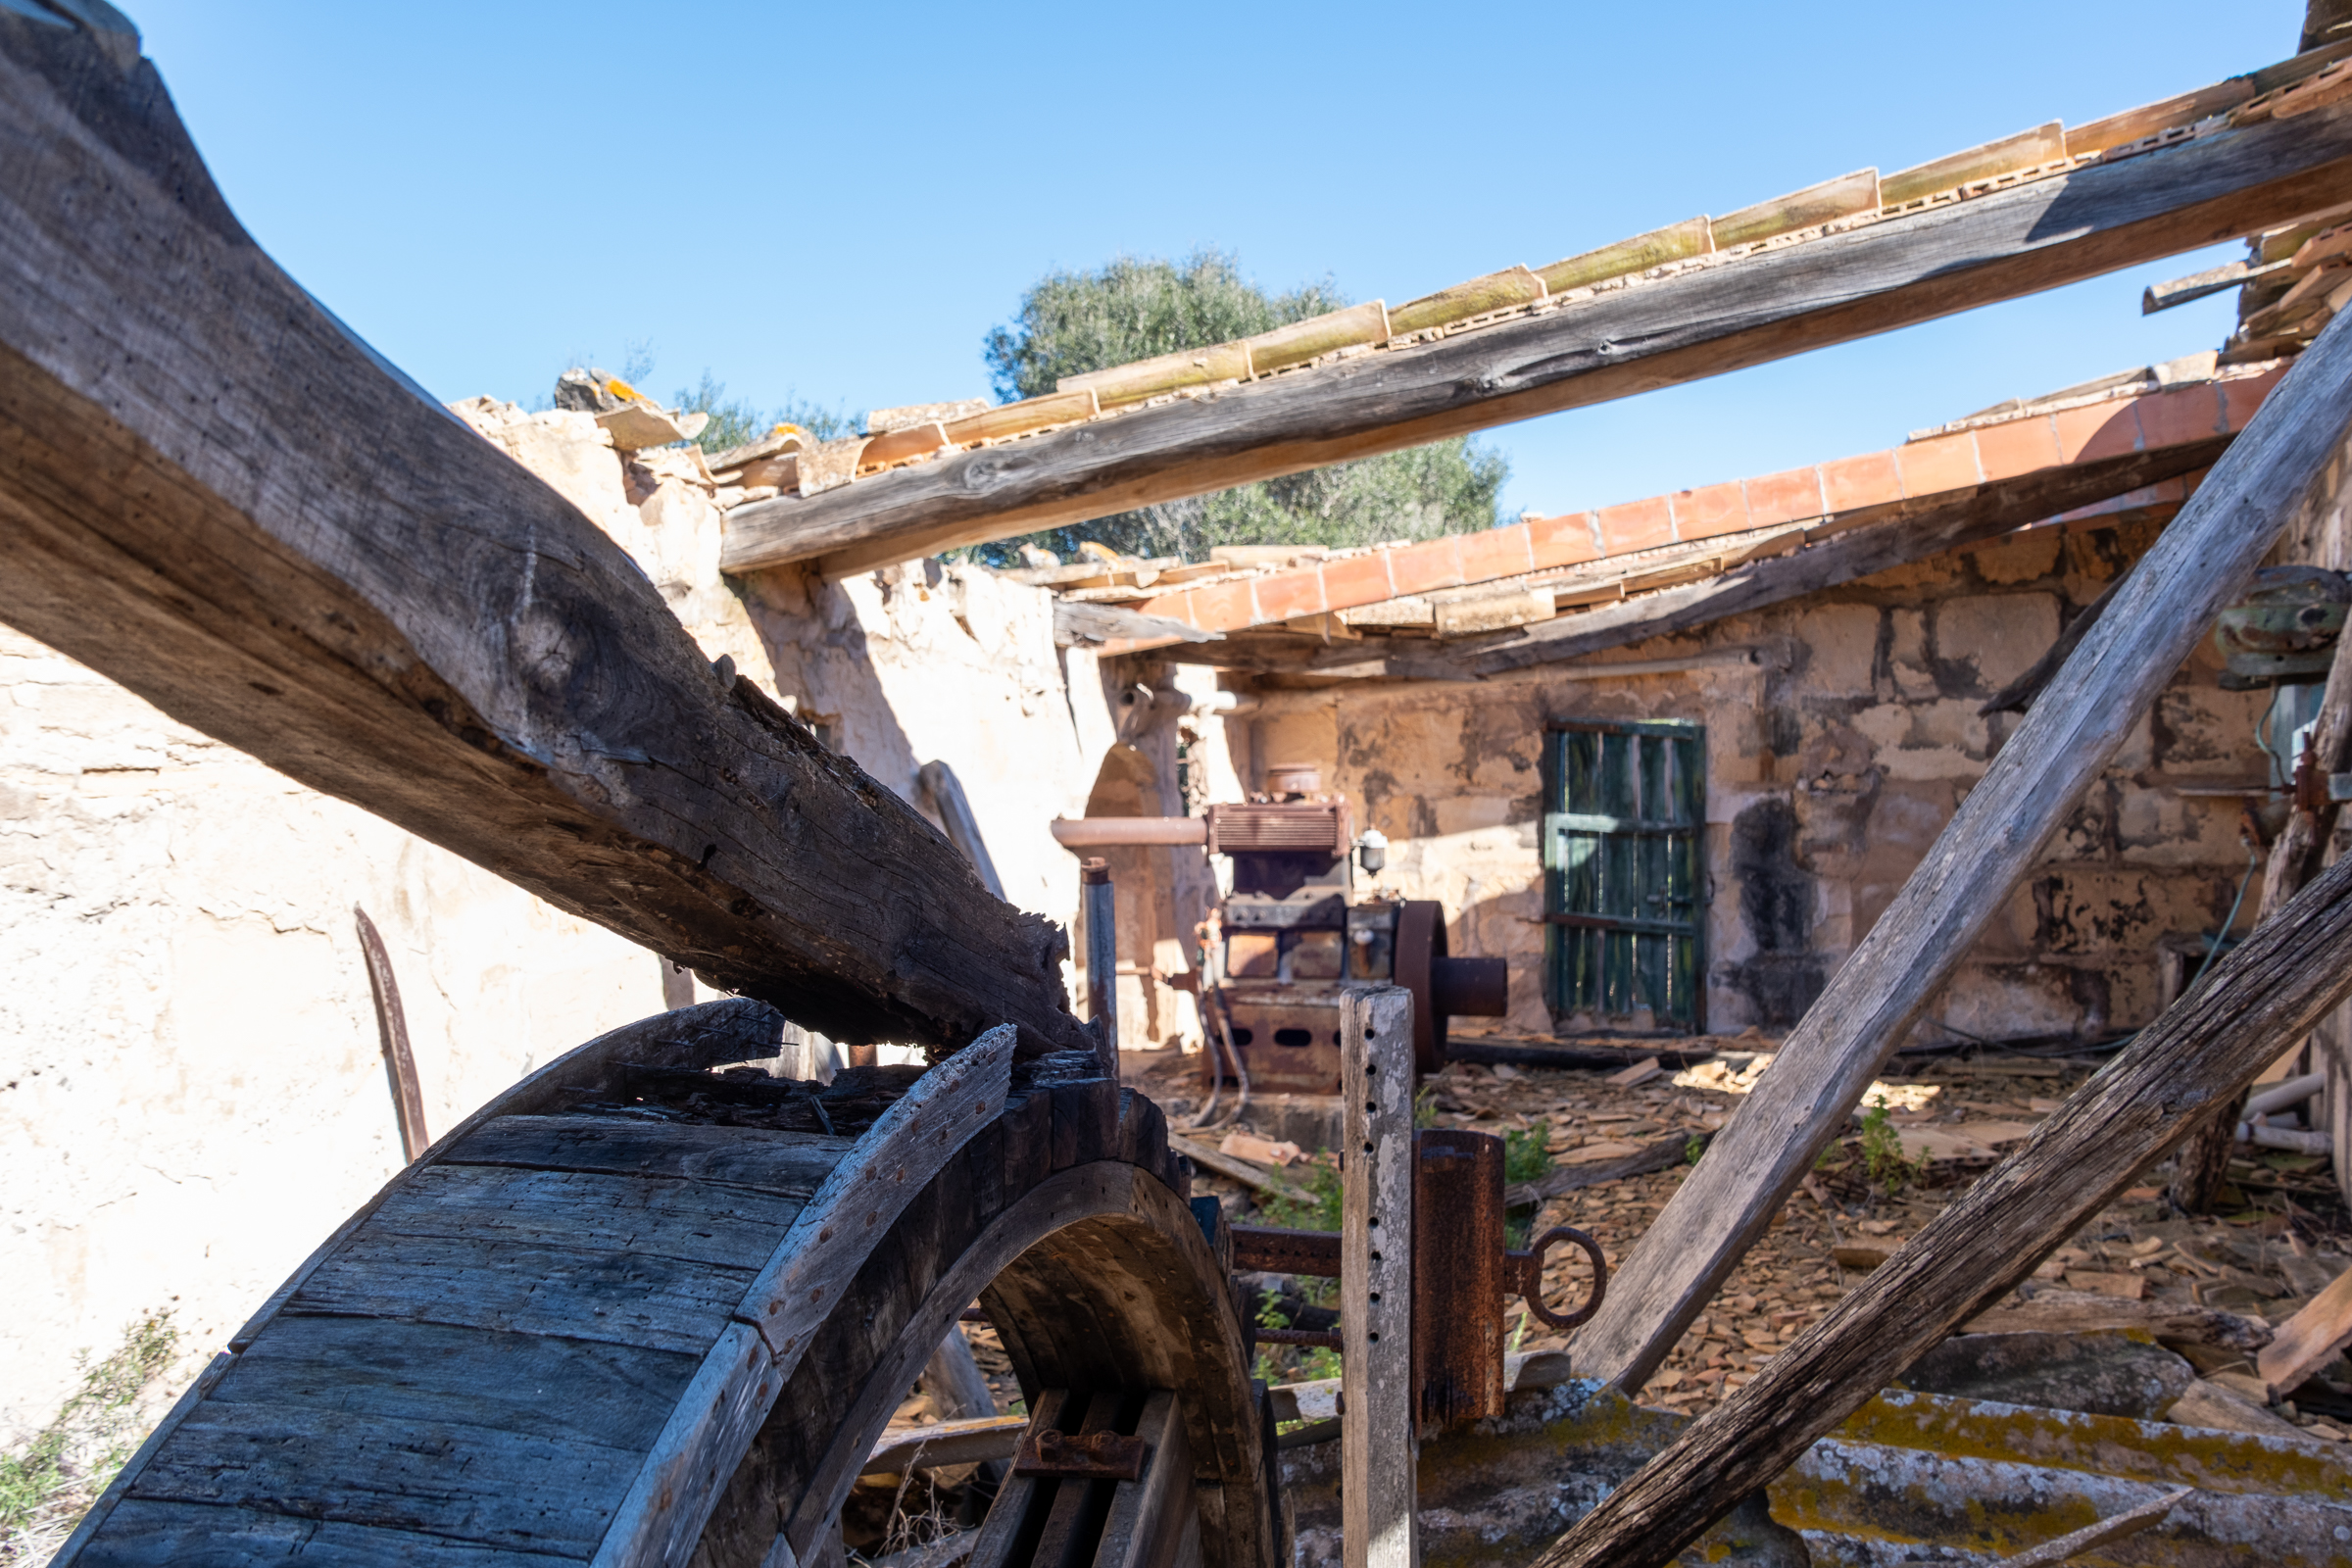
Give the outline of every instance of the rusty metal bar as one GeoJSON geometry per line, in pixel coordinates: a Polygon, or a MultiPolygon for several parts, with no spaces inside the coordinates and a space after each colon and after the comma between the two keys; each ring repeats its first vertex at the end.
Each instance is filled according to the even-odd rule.
{"type": "Polygon", "coordinates": [[[1258,1272],[1321,1278],[1340,1278],[1341,1268],[1341,1237],[1339,1232],[1308,1231],[1261,1227],[1231,1226],[1228,1231],[1233,1240],[1233,1268],[1239,1272],[1258,1272]]]}
{"type": "Polygon", "coordinates": [[[354,913],[370,982],[382,1049],[394,1092],[396,1118],[406,1162],[414,1162],[429,1146],[420,1083],[412,1050],[397,983],[388,953],[378,931],[363,907],[355,905],[354,913]]]}

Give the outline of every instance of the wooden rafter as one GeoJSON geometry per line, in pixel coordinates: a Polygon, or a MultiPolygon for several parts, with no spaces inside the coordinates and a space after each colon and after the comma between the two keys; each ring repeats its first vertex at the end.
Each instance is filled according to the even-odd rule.
{"type": "Polygon", "coordinates": [[[737,572],[803,560],[842,572],[1362,457],[1728,371],[2045,289],[2221,241],[2352,201],[2352,102],[2338,102],[2288,118],[2266,118],[2132,156],[1776,246],[1582,298],[1568,298],[1432,341],[1392,348],[1148,407],[1006,444],[964,451],[808,497],[777,497],[733,511],[722,564],[737,572]]]}

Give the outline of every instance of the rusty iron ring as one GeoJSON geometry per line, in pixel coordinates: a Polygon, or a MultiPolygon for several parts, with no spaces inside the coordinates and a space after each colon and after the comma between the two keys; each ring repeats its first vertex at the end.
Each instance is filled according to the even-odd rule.
{"type": "Polygon", "coordinates": [[[1601,1249],[1592,1236],[1571,1226],[1553,1227],[1532,1243],[1529,1250],[1505,1253],[1511,1272],[1510,1288],[1523,1298],[1529,1311],[1552,1329],[1567,1330],[1583,1323],[1597,1313],[1605,1295],[1607,1269],[1601,1249]],[[1590,1296],[1578,1310],[1565,1314],[1554,1312],[1542,1300],[1544,1256],[1555,1242],[1569,1242],[1584,1249],[1592,1263],[1593,1279],[1590,1296]]]}

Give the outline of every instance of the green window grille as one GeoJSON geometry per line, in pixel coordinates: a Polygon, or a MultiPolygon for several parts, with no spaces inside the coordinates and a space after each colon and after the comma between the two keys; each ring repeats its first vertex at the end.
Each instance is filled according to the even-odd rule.
{"type": "Polygon", "coordinates": [[[1545,891],[1545,996],[1556,1019],[1584,1016],[1598,1025],[1682,1034],[1704,1031],[1704,876],[1701,841],[1705,801],[1703,726],[1689,721],[1563,721],[1545,725],[1542,858],[1545,891]]]}

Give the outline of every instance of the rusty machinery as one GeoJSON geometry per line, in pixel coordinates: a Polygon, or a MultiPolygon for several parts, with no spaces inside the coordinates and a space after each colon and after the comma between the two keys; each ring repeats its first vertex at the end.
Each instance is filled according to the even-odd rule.
{"type": "Polygon", "coordinates": [[[1268,791],[1243,804],[1209,806],[1202,816],[1056,819],[1052,825],[1056,841],[1075,851],[1111,847],[1200,845],[1232,861],[1231,888],[1201,927],[1206,963],[1200,977],[1206,1067],[1232,1082],[1243,1072],[1255,1090],[1335,1094],[1341,1082],[1340,997],[1349,982],[1394,982],[1413,996],[1416,1061],[1420,1072],[1433,1072],[1444,1063],[1448,1016],[1499,1016],[1507,1012],[1505,959],[1449,956],[1444,908],[1438,902],[1357,895],[1354,870],[1376,877],[1385,862],[1386,840],[1376,832],[1353,836],[1347,800],[1322,793],[1316,768],[1279,763],[1268,769],[1268,791]]]}
{"type": "MultiPolygon", "coordinates": [[[[1503,1140],[1495,1135],[1433,1127],[1414,1134],[1411,1349],[1416,1434],[1427,1438],[1461,1422],[1500,1415],[1506,1396],[1504,1303],[1507,1295],[1522,1298],[1530,1315],[1558,1331],[1574,1328],[1599,1310],[1607,1274],[1603,1251],[1590,1235],[1569,1226],[1552,1227],[1520,1251],[1506,1247],[1503,1140]],[[1572,1312],[1557,1312],[1542,1298],[1545,1255],[1556,1243],[1580,1247],[1589,1257],[1592,1275],[1584,1299],[1572,1312]]],[[[1340,1233],[1231,1226],[1232,1266],[1236,1271],[1339,1279],[1342,1253],[1340,1233]]],[[[1257,1340],[1339,1348],[1338,1332],[1253,1328],[1257,1340]]]]}

